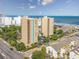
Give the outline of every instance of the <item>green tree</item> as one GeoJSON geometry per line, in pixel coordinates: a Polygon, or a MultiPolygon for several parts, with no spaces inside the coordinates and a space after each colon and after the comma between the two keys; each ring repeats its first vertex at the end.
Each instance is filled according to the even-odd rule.
{"type": "Polygon", "coordinates": [[[20,42],[22,43],[17,43],[16,47],[17,51],[26,51],[26,45],[25,47],[24,43],[20,42]]]}
{"type": "Polygon", "coordinates": [[[37,43],[33,43],[31,44],[32,48],[38,47],[37,46],[38,44],[37,43]]]}
{"type": "Polygon", "coordinates": [[[34,51],[32,55],[32,59],[45,59],[45,58],[41,51],[34,51]]]}
{"type": "Polygon", "coordinates": [[[7,41],[8,39],[7,32],[9,32],[9,30],[7,26],[3,27],[1,27],[1,31],[0,32],[1,38],[2,38],[7,41]]]}
{"type": "Polygon", "coordinates": [[[64,36],[64,34],[63,30],[59,29],[60,30],[55,29],[54,32],[54,37],[55,35],[59,38],[60,38],[64,36]]]}
{"type": "Polygon", "coordinates": [[[49,41],[49,38],[47,36],[46,38],[46,43],[50,42],[49,41]]]}
{"type": "Polygon", "coordinates": [[[24,57],[24,59],[29,59],[29,57],[24,57]]]}
{"type": "Polygon", "coordinates": [[[59,37],[65,36],[64,35],[64,34],[63,30],[58,30],[59,37]]]}
{"type": "Polygon", "coordinates": [[[64,33],[63,32],[63,30],[59,29],[61,30],[57,30],[58,34],[64,33]]]}
{"type": "Polygon", "coordinates": [[[25,51],[26,49],[25,45],[22,43],[18,43],[18,40],[21,39],[21,26],[17,26],[11,25],[12,26],[8,26],[0,27],[0,37],[6,41],[12,46],[17,47],[15,48],[19,51],[25,51]]]}
{"type": "Polygon", "coordinates": [[[56,34],[55,34],[51,36],[51,40],[52,40],[56,41],[58,38],[56,34]]]}
{"type": "Polygon", "coordinates": [[[41,51],[45,59],[46,53],[46,47],[44,45],[41,49],[41,51]]]}
{"type": "Polygon", "coordinates": [[[5,39],[7,41],[9,39],[17,39],[15,40],[19,39],[21,31],[21,30],[20,26],[6,26],[4,27],[0,27],[1,31],[0,29],[0,34],[1,38],[5,39]]]}
{"type": "Polygon", "coordinates": [[[8,39],[8,43],[12,46],[16,46],[17,42],[16,40],[12,39],[8,39]]]}
{"type": "Polygon", "coordinates": [[[56,28],[55,30],[54,28],[54,34],[58,33],[57,32],[56,28]]]}

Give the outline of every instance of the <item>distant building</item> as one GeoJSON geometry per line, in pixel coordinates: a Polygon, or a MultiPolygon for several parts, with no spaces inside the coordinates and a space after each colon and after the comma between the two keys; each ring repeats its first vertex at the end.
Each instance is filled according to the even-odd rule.
{"type": "Polygon", "coordinates": [[[43,17],[41,21],[41,25],[42,29],[41,30],[44,36],[47,37],[48,37],[48,36],[53,34],[54,26],[54,22],[53,18],[43,17]]]}
{"type": "Polygon", "coordinates": [[[21,22],[22,30],[22,37],[21,41],[27,46],[29,46],[33,43],[38,42],[38,32],[39,34],[38,29],[38,21],[39,20],[30,18],[24,17],[22,17],[22,22],[21,20],[22,24],[21,22]]]}
{"type": "Polygon", "coordinates": [[[70,59],[79,59],[79,46],[78,49],[74,50],[70,52],[70,59]]]}
{"type": "Polygon", "coordinates": [[[7,26],[11,25],[20,26],[21,24],[21,16],[15,17],[10,17],[4,16],[0,16],[0,26],[7,26]]]}
{"type": "Polygon", "coordinates": [[[14,25],[19,26],[21,25],[21,16],[17,16],[19,17],[15,17],[13,18],[14,22],[14,25]]]}
{"type": "MultiPolygon", "coordinates": [[[[68,58],[70,59],[79,59],[79,46],[77,46],[75,47],[72,48],[74,49],[68,50],[68,48],[64,49],[62,47],[61,52],[61,54],[60,54],[63,59],[63,55],[64,53],[66,57],[70,57],[68,58]],[[69,51],[69,55],[65,54],[69,51]]],[[[66,59],[67,59],[67,58],[66,58],[66,59]]]]}
{"type": "Polygon", "coordinates": [[[0,26],[3,26],[4,24],[4,17],[0,17],[0,26]]]}
{"type": "Polygon", "coordinates": [[[5,24],[7,26],[12,25],[12,17],[4,17],[3,21],[5,22],[3,22],[5,27],[5,24]]]}
{"type": "Polygon", "coordinates": [[[53,48],[51,46],[47,46],[49,47],[46,47],[46,52],[49,56],[50,54],[50,58],[51,57],[57,58],[57,51],[53,48]]]}

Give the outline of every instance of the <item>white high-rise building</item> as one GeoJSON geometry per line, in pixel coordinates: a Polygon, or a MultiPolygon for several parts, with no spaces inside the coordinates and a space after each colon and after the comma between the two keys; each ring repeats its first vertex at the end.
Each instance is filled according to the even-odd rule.
{"type": "Polygon", "coordinates": [[[14,23],[12,23],[18,26],[22,25],[21,24],[21,16],[17,16],[19,17],[14,17],[13,20],[14,23]]]}
{"type": "Polygon", "coordinates": [[[4,17],[4,25],[8,25],[8,26],[12,24],[12,17],[4,17]]]}
{"type": "Polygon", "coordinates": [[[0,26],[4,26],[7,25],[5,26],[13,25],[20,26],[21,24],[21,16],[15,17],[7,17],[3,16],[5,17],[0,17],[0,26]]]}
{"type": "Polygon", "coordinates": [[[3,26],[4,24],[4,17],[0,17],[0,26],[3,26]]]}

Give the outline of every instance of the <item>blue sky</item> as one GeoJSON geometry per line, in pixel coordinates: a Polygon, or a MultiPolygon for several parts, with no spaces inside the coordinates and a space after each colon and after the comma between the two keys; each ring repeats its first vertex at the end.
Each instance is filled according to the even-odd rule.
{"type": "Polygon", "coordinates": [[[7,15],[41,15],[56,16],[79,16],[79,0],[0,0],[0,13],[7,15]]]}

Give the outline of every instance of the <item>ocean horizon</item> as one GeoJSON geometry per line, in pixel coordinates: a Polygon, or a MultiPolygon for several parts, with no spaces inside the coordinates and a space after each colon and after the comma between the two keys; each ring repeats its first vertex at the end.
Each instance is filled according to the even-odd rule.
{"type": "MultiPolygon", "coordinates": [[[[54,18],[54,21],[57,23],[63,23],[68,24],[79,25],[79,16],[49,16],[47,17],[54,18]]],[[[27,17],[36,18],[42,18],[44,16],[29,16],[27,17]]],[[[8,15],[8,17],[18,17],[16,16],[12,16],[8,15]]]]}

